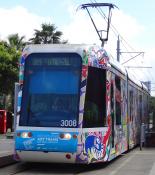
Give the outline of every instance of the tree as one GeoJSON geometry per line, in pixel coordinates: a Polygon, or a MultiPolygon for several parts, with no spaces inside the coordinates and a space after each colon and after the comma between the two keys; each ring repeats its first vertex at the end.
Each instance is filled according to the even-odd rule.
{"type": "Polygon", "coordinates": [[[24,40],[25,36],[21,36],[21,37],[16,33],[17,34],[12,34],[8,36],[8,45],[10,48],[14,48],[15,50],[20,51],[22,50],[26,43],[25,41],[24,43],[24,40]]]}
{"type": "Polygon", "coordinates": [[[61,31],[57,31],[56,29],[58,28],[53,24],[47,24],[45,23],[41,25],[41,30],[39,30],[35,29],[34,38],[31,38],[29,41],[34,44],[51,44],[64,43],[64,44],[68,42],[66,41],[61,41],[61,38],[63,34],[61,31]]]}
{"type": "MultiPolygon", "coordinates": [[[[8,96],[8,94],[11,98],[11,100],[13,99],[14,89],[14,83],[18,81],[18,64],[19,58],[21,54],[21,52],[16,50],[15,47],[10,47],[8,43],[4,41],[1,41],[0,44],[0,97],[4,97],[4,98],[8,96]]],[[[13,103],[8,106],[9,109],[13,109],[13,103]]],[[[4,104],[3,107],[4,109],[4,104]]],[[[2,105],[1,106],[2,108],[2,105]]]]}

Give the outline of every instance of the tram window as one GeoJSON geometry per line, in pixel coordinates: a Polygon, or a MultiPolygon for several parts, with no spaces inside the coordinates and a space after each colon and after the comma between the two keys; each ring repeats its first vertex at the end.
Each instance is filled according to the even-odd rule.
{"type": "Polygon", "coordinates": [[[116,95],[115,93],[116,99],[116,125],[121,125],[121,82],[120,77],[116,76],[115,78],[116,90],[116,95]]]}
{"type": "Polygon", "coordinates": [[[129,95],[129,109],[130,121],[133,121],[133,92],[134,91],[130,90],[129,95]]]}
{"type": "Polygon", "coordinates": [[[139,95],[139,110],[140,120],[142,120],[142,95],[139,95]]]}
{"type": "Polygon", "coordinates": [[[88,71],[88,75],[86,93],[85,103],[84,112],[84,122],[83,124],[84,128],[97,127],[102,127],[106,125],[106,71],[102,69],[91,67],[89,67],[88,71]]]}

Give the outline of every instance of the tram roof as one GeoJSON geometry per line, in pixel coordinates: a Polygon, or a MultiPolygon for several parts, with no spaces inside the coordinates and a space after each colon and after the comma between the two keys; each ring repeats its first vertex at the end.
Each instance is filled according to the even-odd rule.
{"type": "Polygon", "coordinates": [[[49,52],[65,52],[63,53],[68,52],[75,52],[80,54],[82,53],[84,49],[89,49],[91,47],[96,47],[100,48],[96,45],[80,44],[29,44],[31,45],[27,45],[24,50],[25,51],[29,54],[34,53],[38,52],[37,53],[47,52],[51,53],[49,52]]]}
{"type": "Polygon", "coordinates": [[[124,66],[123,66],[117,61],[111,58],[109,60],[110,65],[115,68],[119,71],[125,75],[127,75],[127,72],[124,66]]]}
{"type": "Polygon", "coordinates": [[[146,91],[147,89],[147,88],[142,82],[138,80],[136,76],[130,71],[127,69],[117,61],[115,60],[110,59],[110,62],[111,66],[112,66],[118,70],[125,75],[128,75],[128,78],[135,84],[142,88],[143,87],[146,91]]]}
{"type": "Polygon", "coordinates": [[[132,73],[129,69],[127,69],[117,61],[115,60],[110,59],[110,64],[118,70],[125,75],[128,75],[129,80],[130,80],[135,84],[141,88],[142,88],[146,91],[148,92],[148,87],[136,77],[136,75],[132,73]]]}

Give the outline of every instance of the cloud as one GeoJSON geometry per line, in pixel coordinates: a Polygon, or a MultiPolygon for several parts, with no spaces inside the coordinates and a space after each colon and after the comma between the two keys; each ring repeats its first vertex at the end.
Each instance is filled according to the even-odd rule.
{"type": "MultiPolygon", "coordinates": [[[[98,40],[98,39],[95,32],[94,28],[93,28],[89,18],[86,15],[83,11],[79,11],[76,13],[72,14],[72,20],[70,24],[66,26],[64,26],[62,30],[63,30],[64,36],[66,38],[69,40],[69,43],[79,43],[92,44],[97,42],[98,40]]],[[[70,7],[70,11],[71,13],[71,9],[70,7]]]]}
{"type": "Polygon", "coordinates": [[[112,19],[112,23],[117,29],[122,36],[125,36],[125,38],[130,39],[134,39],[138,37],[138,36],[142,34],[145,28],[144,26],[139,23],[136,19],[136,18],[133,17],[120,10],[114,10],[113,13],[112,19]]]}
{"type": "Polygon", "coordinates": [[[17,6],[9,9],[0,8],[0,18],[1,24],[0,33],[0,37],[1,39],[5,39],[11,34],[17,33],[21,36],[25,35],[27,40],[33,36],[34,29],[39,29],[42,22],[50,21],[50,19],[48,18],[42,17],[37,15],[30,12],[25,8],[21,6],[17,6]]]}

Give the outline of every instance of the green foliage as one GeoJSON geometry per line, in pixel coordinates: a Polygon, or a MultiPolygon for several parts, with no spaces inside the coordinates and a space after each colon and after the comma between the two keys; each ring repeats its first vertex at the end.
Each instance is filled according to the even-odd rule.
{"type": "MultiPolygon", "coordinates": [[[[9,95],[13,98],[14,90],[14,83],[18,81],[18,64],[21,53],[21,52],[16,50],[15,48],[9,47],[9,46],[6,42],[2,41],[1,43],[0,41],[0,97],[5,96],[5,97],[9,95]]],[[[4,106],[4,104],[1,104],[1,106],[4,106]]]]}
{"type": "MultiPolygon", "coordinates": [[[[19,81],[18,80],[19,66],[18,68],[19,58],[20,58],[22,49],[23,49],[27,42],[24,41],[25,36],[20,37],[17,32],[16,34],[12,34],[8,36],[8,41],[0,41],[0,109],[4,108],[13,110],[14,87],[15,82],[19,81]]],[[[61,41],[61,38],[63,34],[61,31],[57,31],[57,26],[56,28],[54,24],[42,24],[41,26],[41,30],[35,30],[34,37],[29,40],[31,44],[41,44],[62,43],[66,45],[67,41],[61,41]]]]}
{"type": "Polygon", "coordinates": [[[13,48],[18,51],[21,51],[24,47],[26,43],[23,41],[25,37],[26,36],[19,37],[18,33],[14,34],[12,34],[8,36],[8,46],[11,48],[13,48]]]}
{"type": "Polygon", "coordinates": [[[29,40],[31,42],[29,43],[38,44],[54,44],[61,43],[65,44],[68,42],[66,41],[61,41],[61,38],[63,34],[61,31],[57,31],[56,29],[58,28],[53,24],[42,24],[41,26],[41,30],[39,30],[35,29],[34,37],[29,40]]]}

